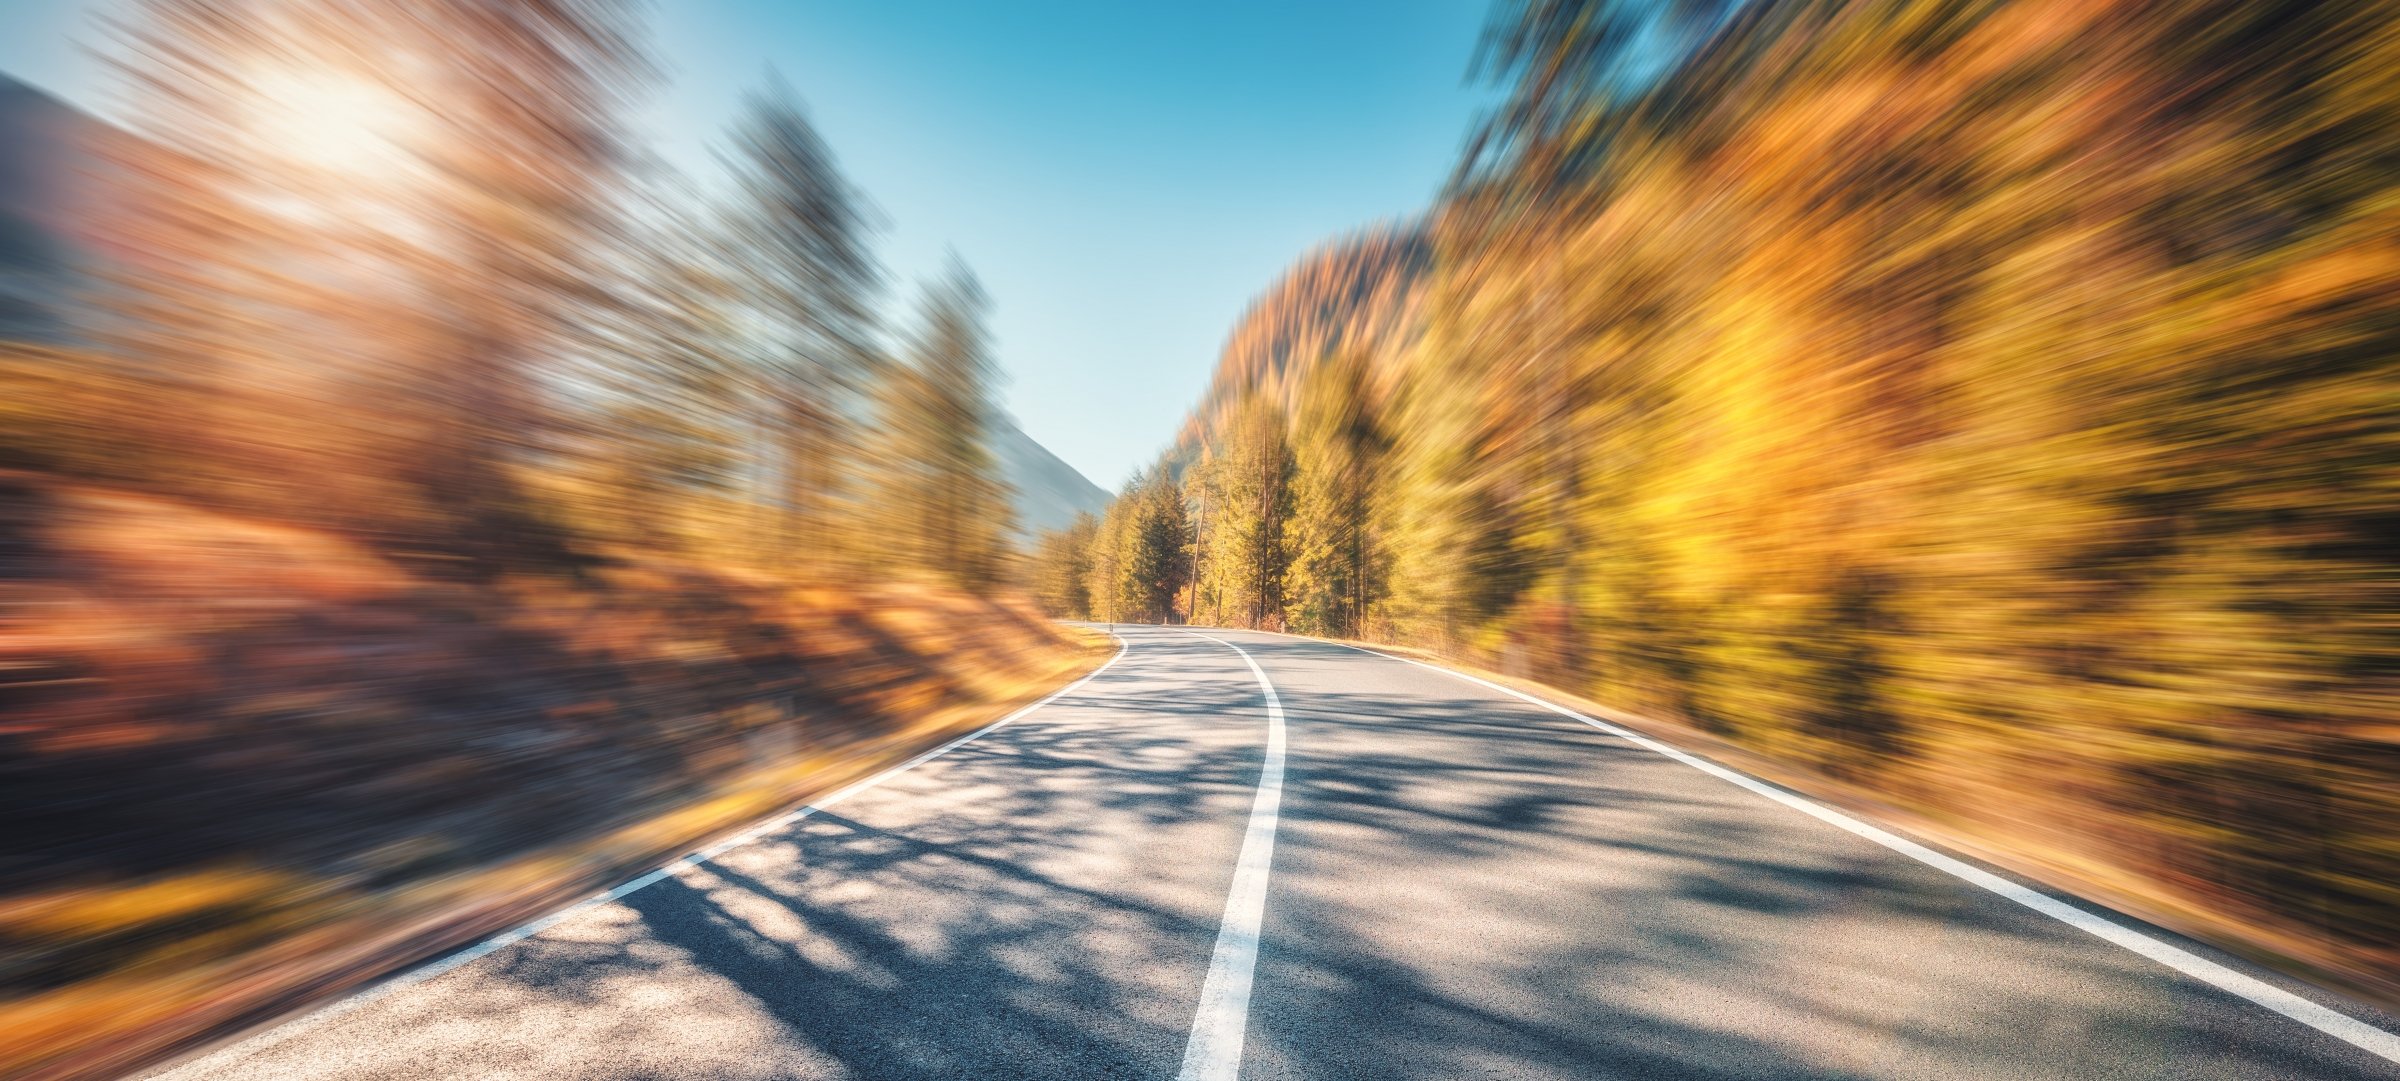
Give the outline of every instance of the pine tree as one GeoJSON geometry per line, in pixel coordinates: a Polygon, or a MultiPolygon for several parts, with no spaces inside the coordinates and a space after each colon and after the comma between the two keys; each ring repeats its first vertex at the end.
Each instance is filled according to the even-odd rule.
{"type": "Polygon", "coordinates": [[[991,446],[997,369],[991,357],[984,325],[985,295],[971,272],[955,261],[945,280],[927,287],[913,361],[888,372],[882,400],[889,451],[885,459],[888,527],[893,548],[921,571],[970,590],[983,591],[999,585],[1005,575],[1013,510],[991,446]]]}
{"type": "Polygon", "coordinates": [[[859,196],[783,81],[771,78],[768,88],[750,98],[729,162],[742,199],[732,214],[731,244],[753,322],[770,415],[762,418],[780,448],[781,512],[775,531],[781,561],[788,568],[826,568],[858,453],[854,406],[878,364],[873,303],[884,275],[868,246],[868,218],[859,196]]]}
{"type": "Polygon", "coordinates": [[[1044,610],[1055,618],[1075,620],[1090,620],[1095,614],[1091,585],[1093,550],[1101,525],[1100,520],[1088,512],[1079,512],[1070,524],[1060,529],[1044,531],[1036,542],[1032,587],[1044,610]]]}
{"type": "Polygon", "coordinates": [[[1133,603],[1147,620],[1172,623],[1176,618],[1176,599],[1187,577],[1186,553],[1189,536],[1182,496],[1165,462],[1160,462],[1149,470],[1136,494],[1132,539],[1133,545],[1128,561],[1133,603]]]}
{"type": "Polygon", "coordinates": [[[1365,360],[1356,354],[1345,354],[1311,368],[1304,378],[1295,426],[1291,519],[1287,534],[1291,556],[1285,584],[1286,618],[1296,632],[1356,638],[1378,587],[1370,525],[1371,492],[1381,441],[1365,400],[1365,360]]]}
{"type": "Polygon", "coordinates": [[[423,270],[443,304],[430,337],[439,343],[426,365],[427,391],[448,423],[422,475],[429,491],[464,515],[482,553],[534,552],[557,540],[527,515],[511,466],[545,444],[537,393],[539,373],[590,277],[589,251],[612,200],[621,192],[619,165],[625,158],[627,92],[652,69],[632,35],[638,15],[622,0],[432,0],[372,9],[402,48],[380,52],[395,89],[416,93],[428,75],[419,65],[430,60],[445,88],[439,135],[428,140],[427,164],[456,187],[423,270]]]}
{"type": "Polygon", "coordinates": [[[1253,394],[1236,406],[1231,423],[1223,438],[1224,452],[1210,471],[1210,561],[1205,588],[1215,592],[1231,620],[1254,628],[1281,621],[1283,580],[1288,556],[1283,533],[1289,514],[1291,461],[1281,413],[1270,399],[1253,394]]]}
{"type": "Polygon", "coordinates": [[[1133,618],[1129,611],[1126,568],[1130,534],[1141,478],[1137,476],[1125,486],[1107,508],[1091,540],[1087,579],[1093,618],[1112,623],[1133,618]]]}

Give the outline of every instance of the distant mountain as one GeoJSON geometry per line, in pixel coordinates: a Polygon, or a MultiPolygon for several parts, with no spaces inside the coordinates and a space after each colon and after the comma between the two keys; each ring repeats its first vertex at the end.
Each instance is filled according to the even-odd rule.
{"type": "Polygon", "coordinates": [[[1019,429],[1012,420],[1004,418],[994,434],[994,449],[1004,478],[1014,489],[1019,531],[1025,536],[1067,526],[1079,512],[1102,513],[1112,496],[1019,429]]]}
{"type": "Polygon", "coordinates": [[[0,339],[58,340],[66,335],[72,293],[79,282],[79,252],[74,231],[80,209],[77,181],[101,123],[28,85],[0,76],[0,339]]]}

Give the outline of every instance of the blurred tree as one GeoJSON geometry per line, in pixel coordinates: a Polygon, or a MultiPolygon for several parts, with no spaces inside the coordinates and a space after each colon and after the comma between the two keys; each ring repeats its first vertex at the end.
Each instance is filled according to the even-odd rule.
{"type": "Polygon", "coordinates": [[[620,119],[628,91],[649,71],[645,54],[628,35],[630,9],[612,0],[512,3],[442,0],[406,5],[297,0],[148,0],[127,24],[128,111],[145,139],[118,142],[121,216],[107,225],[118,283],[105,293],[119,311],[109,328],[126,361],[182,387],[196,418],[185,482],[224,503],[298,520],[351,526],[492,561],[563,558],[562,540],[528,503],[517,472],[546,442],[540,379],[592,274],[588,262],[625,155],[620,119]]]}
{"type": "Polygon", "coordinates": [[[767,382],[767,394],[777,413],[769,423],[780,435],[783,513],[779,517],[780,563],[788,570],[830,571],[852,467],[860,458],[856,402],[880,365],[873,303],[884,275],[867,245],[868,212],[784,82],[772,77],[767,89],[752,96],[737,131],[730,165],[742,198],[733,212],[732,238],[767,382]]]}
{"type": "Polygon", "coordinates": [[[1708,729],[1978,833],[2251,937],[2365,980],[2400,968],[2400,793],[2391,609],[2400,249],[2391,244],[2400,128],[2400,34],[2384,5],[2034,0],[1971,5],[1523,0],[1496,8],[1482,63],[1509,91],[1412,245],[1340,244],[1304,257],[1245,314],[1177,449],[1201,487],[1200,610],[1221,595],[1230,623],[1281,610],[1295,626],[1332,634],[1343,605],[1363,601],[1369,628],[1708,729]],[[1370,430],[1384,433],[1362,513],[1384,584],[1343,599],[1328,561],[1355,522],[1335,401],[1360,363],[1370,430]],[[1288,429],[1297,466],[1283,500],[1278,437],[1288,429]]]}
{"type": "Polygon", "coordinates": [[[1506,179],[1539,176],[1550,182],[1565,182],[1598,163],[1625,126],[1625,114],[1658,87],[1746,5],[1746,0],[1500,0],[1493,8],[1471,72],[1508,87],[1509,95],[1471,133],[1456,181],[1498,180],[1515,194],[1537,194],[1547,185],[1508,184],[1506,179]]]}
{"type": "Polygon", "coordinates": [[[1129,584],[1132,580],[1130,553],[1138,507],[1138,495],[1144,478],[1138,475],[1128,481],[1106,510],[1093,537],[1090,550],[1088,583],[1094,618],[1109,622],[1136,619],[1139,614],[1129,584]]]}
{"type": "Polygon", "coordinates": [[[993,589],[1003,578],[1013,511],[990,444],[997,370],[991,358],[983,322],[986,297],[970,270],[955,260],[945,280],[927,286],[912,363],[892,367],[885,380],[883,403],[888,452],[882,464],[895,551],[906,552],[916,568],[974,591],[993,589]]]}
{"type": "Polygon", "coordinates": [[[1180,497],[1190,519],[1189,538],[1186,554],[1185,614],[1188,622],[1220,626],[1224,620],[1221,594],[1210,588],[1207,569],[1213,555],[1210,545],[1211,498],[1210,479],[1214,466],[1214,451],[1204,442],[1181,477],[1180,497]]]}
{"type": "Polygon", "coordinates": [[[1092,596],[1093,550],[1101,528],[1101,520],[1087,512],[1080,512],[1067,527],[1043,532],[1037,540],[1033,557],[1033,589],[1044,610],[1055,618],[1075,620],[1095,619],[1096,608],[1092,596]]]}
{"type": "Polygon", "coordinates": [[[554,497],[572,504],[568,513],[581,532],[598,539],[666,554],[753,562],[758,554],[741,529],[751,516],[726,511],[756,504],[754,452],[764,382],[743,339],[739,274],[714,220],[696,194],[675,185],[647,191],[627,205],[623,223],[595,281],[593,301],[580,324],[582,369],[573,372],[579,393],[561,395],[563,443],[555,468],[581,476],[554,497]]]}
{"type": "Polygon", "coordinates": [[[1363,625],[1366,608],[1380,587],[1370,509],[1381,442],[1366,397],[1364,358],[1352,352],[1310,367],[1302,376],[1294,425],[1291,518],[1288,530],[1290,561],[1284,592],[1288,624],[1299,633],[1356,638],[1363,625]]]}
{"type": "MultiPolygon", "coordinates": [[[[629,94],[653,69],[634,31],[635,10],[623,0],[431,0],[373,10],[383,26],[348,43],[331,71],[362,60],[376,67],[377,95],[418,95],[435,89],[443,104],[424,143],[424,162],[453,187],[435,197],[434,238],[425,248],[418,281],[436,296],[424,382],[437,406],[436,448],[422,458],[422,482],[435,499],[467,519],[485,553],[553,551],[560,538],[533,524],[511,466],[542,441],[544,426],[535,375],[591,277],[592,240],[608,220],[627,152],[623,120],[629,94]]],[[[354,106],[362,112],[396,107],[370,102],[354,106]]],[[[275,92],[310,93],[305,84],[275,92]]]]}
{"type": "Polygon", "coordinates": [[[1139,480],[1130,530],[1130,547],[1125,557],[1129,607],[1147,620],[1170,623],[1177,619],[1176,601],[1188,578],[1189,531],[1182,494],[1166,462],[1162,461],[1150,468],[1139,480]]]}
{"type": "Polygon", "coordinates": [[[1204,587],[1220,596],[1235,621],[1254,628],[1281,621],[1284,577],[1288,556],[1284,534],[1289,515],[1291,462],[1283,415],[1271,400],[1253,394],[1236,404],[1218,456],[1206,476],[1212,516],[1208,548],[1212,556],[1204,587]]]}

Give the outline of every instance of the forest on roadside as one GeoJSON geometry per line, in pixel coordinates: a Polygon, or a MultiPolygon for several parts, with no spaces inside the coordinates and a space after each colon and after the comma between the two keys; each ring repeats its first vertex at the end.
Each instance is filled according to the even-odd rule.
{"type": "Polygon", "coordinates": [[[2400,993],[2400,478],[2400,19],[2374,1],[2010,0],[1986,3],[1505,1],[1494,13],[1478,65],[1507,95],[1471,138],[1452,183],[1420,217],[1359,232],[1304,257],[1240,319],[1211,388],[1170,450],[1099,516],[1043,538],[1035,575],[1054,614],[1268,628],[1421,647],[1671,725],[2178,928],[2394,1002],[2400,993]]]}
{"type": "Polygon", "coordinates": [[[984,292],[961,263],[900,308],[876,252],[874,215],[790,91],[768,80],[718,143],[730,182],[705,187],[661,164],[627,121],[657,78],[642,11],[614,0],[539,3],[142,0],[107,42],[123,128],[91,120],[6,163],[8,269],[41,268],[64,287],[0,338],[0,820],[0,1076],[114,1077],[546,912],[1044,693],[1096,661],[1095,644],[1044,621],[1018,587],[984,292]]]}

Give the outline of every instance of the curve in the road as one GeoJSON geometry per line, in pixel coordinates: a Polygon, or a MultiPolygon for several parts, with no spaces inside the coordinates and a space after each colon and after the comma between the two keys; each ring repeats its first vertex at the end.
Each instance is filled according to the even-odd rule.
{"type": "Polygon", "coordinates": [[[1250,653],[1232,642],[1196,632],[1184,632],[1233,650],[1250,667],[1263,695],[1268,723],[1265,759],[1192,1030],[1179,1076],[1180,1081],[1234,1081],[1239,1073],[1282,794],[1287,744],[1283,707],[1270,679],[1250,653]]]}

